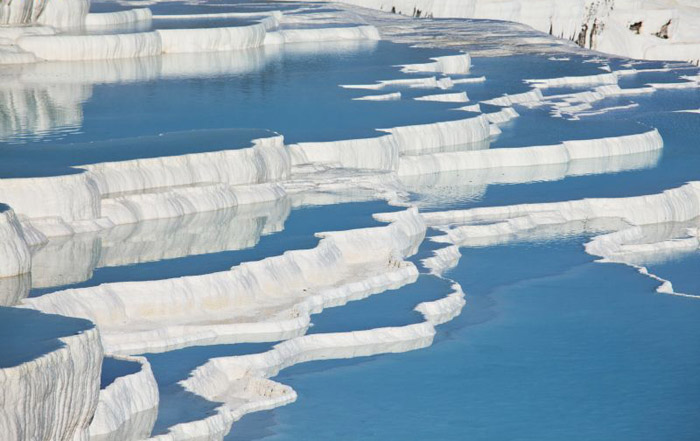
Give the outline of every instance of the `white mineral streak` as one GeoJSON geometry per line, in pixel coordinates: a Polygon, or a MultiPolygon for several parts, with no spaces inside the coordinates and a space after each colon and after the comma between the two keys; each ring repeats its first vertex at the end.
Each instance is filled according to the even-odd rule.
{"type": "Polygon", "coordinates": [[[563,164],[578,160],[587,159],[606,158],[643,153],[661,149],[664,143],[656,129],[641,134],[588,140],[566,141],[558,145],[525,147],[438,153],[428,154],[417,157],[408,156],[401,158],[398,172],[400,176],[427,174],[449,171],[472,170],[480,170],[492,168],[536,166],[552,164],[563,164]]]}
{"type": "Polygon", "coordinates": [[[96,328],[91,328],[74,335],[59,338],[61,346],[35,359],[10,367],[0,368],[0,427],[5,441],[39,440],[74,441],[88,441],[88,428],[98,402],[102,356],[99,333],[96,328]]]}
{"type": "Polygon", "coordinates": [[[118,377],[104,389],[100,390],[98,403],[89,430],[90,441],[112,441],[139,440],[149,437],[156,419],[159,400],[158,387],[147,359],[143,357],[125,356],[112,356],[116,359],[140,364],[140,369],[135,373],[118,377]]]}

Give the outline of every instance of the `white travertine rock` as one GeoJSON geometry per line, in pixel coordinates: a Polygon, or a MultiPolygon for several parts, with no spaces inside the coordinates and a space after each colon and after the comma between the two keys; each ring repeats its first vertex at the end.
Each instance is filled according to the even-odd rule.
{"type": "Polygon", "coordinates": [[[271,45],[288,44],[310,42],[325,42],[349,40],[380,40],[381,38],[376,28],[372,26],[358,26],[354,27],[323,28],[309,29],[286,29],[267,33],[264,40],[264,45],[271,45]]]}
{"type": "Polygon", "coordinates": [[[414,98],[415,100],[424,101],[449,102],[457,102],[461,103],[469,101],[466,92],[457,92],[453,93],[449,93],[429,95],[414,98]]]}
{"type": "Polygon", "coordinates": [[[114,196],[102,200],[102,217],[109,220],[112,225],[121,225],[135,223],[148,220],[166,219],[204,212],[214,211],[249,204],[256,204],[274,201],[283,199],[286,195],[285,191],[280,185],[272,183],[237,186],[223,184],[199,185],[184,187],[168,188],[141,193],[114,196]]]}
{"type": "Polygon", "coordinates": [[[452,288],[453,292],[446,297],[434,301],[421,303],[416,306],[415,310],[421,313],[427,321],[434,326],[440,325],[450,321],[460,314],[462,309],[466,303],[464,294],[461,287],[458,283],[453,283],[452,288]]]}
{"type": "Polygon", "coordinates": [[[399,176],[406,176],[451,171],[484,169],[493,168],[535,166],[565,163],[585,159],[605,158],[643,153],[662,149],[663,141],[656,129],[647,132],[640,134],[589,140],[566,141],[559,145],[465,151],[436,153],[419,156],[407,156],[401,158],[398,172],[399,176]]]}
{"type": "MultiPolygon", "coordinates": [[[[0,204],[0,279],[12,277],[27,273],[31,268],[31,255],[26,241],[24,237],[23,230],[14,213],[9,207],[0,204]]],[[[8,303],[0,302],[0,305],[8,303]]]]}
{"type": "Polygon", "coordinates": [[[89,28],[94,27],[98,28],[112,26],[128,24],[139,22],[149,22],[152,18],[152,14],[149,8],[138,8],[129,10],[107,13],[89,13],[85,18],[84,25],[89,28]]]}
{"type": "Polygon", "coordinates": [[[609,85],[617,85],[617,76],[613,73],[605,73],[603,74],[581,76],[575,76],[559,77],[547,79],[537,79],[523,80],[527,83],[537,88],[563,87],[576,86],[609,85]]]}
{"type": "Polygon", "coordinates": [[[425,322],[393,328],[377,328],[368,330],[299,336],[276,345],[269,351],[249,355],[214,358],[198,368],[186,379],[180,382],[185,389],[208,400],[223,403],[213,415],[202,420],[175,425],[165,434],[152,438],[152,440],[165,441],[189,438],[188,433],[195,433],[213,440],[217,434],[229,432],[232,424],[248,412],[285,405],[296,400],[296,393],[290,387],[266,380],[283,369],[296,364],[318,360],[350,358],[388,353],[395,353],[421,349],[432,344],[436,326],[451,320],[460,313],[465,303],[461,287],[453,282],[452,291],[444,298],[429,302],[424,302],[416,306],[415,310],[424,316],[425,322]]]}
{"type": "Polygon", "coordinates": [[[461,257],[461,254],[458,247],[454,245],[450,245],[434,250],[432,256],[424,259],[420,262],[431,272],[429,273],[440,276],[446,271],[455,267],[456,267],[461,257]]]}
{"type": "Polygon", "coordinates": [[[380,101],[386,101],[401,100],[401,92],[394,92],[392,93],[373,95],[371,95],[355,98],[352,99],[354,100],[380,101]]]}
{"type": "Polygon", "coordinates": [[[77,27],[82,24],[89,9],[89,0],[25,0],[21,1],[3,1],[0,5],[0,22],[4,25],[28,25],[41,24],[49,26],[62,28],[71,27],[77,27]]]}
{"type": "Polygon", "coordinates": [[[149,437],[157,416],[157,407],[159,403],[159,396],[158,387],[147,359],[143,357],[125,356],[110,356],[115,359],[140,364],[140,369],[134,373],[118,377],[104,389],[99,391],[99,398],[89,430],[90,441],[110,441],[139,440],[149,437]]]}
{"type": "Polygon", "coordinates": [[[100,193],[96,183],[89,173],[84,172],[66,175],[31,178],[0,179],[0,200],[10,205],[20,218],[40,218],[59,217],[68,222],[94,219],[100,216],[100,193]]]}
{"type": "Polygon", "coordinates": [[[471,58],[469,54],[465,53],[463,54],[438,57],[433,58],[433,62],[418,64],[410,64],[401,66],[403,72],[415,73],[416,72],[434,72],[448,75],[465,74],[469,73],[471,65],[471,58]]]}
{"type": "Polygon", "coordinates": [[[540,101],[544,98],[539,87],[526,92],[515,94],[507,94],[500,97],[482,101],[483,103],[497,106],[508,107],[517,104],[531,103],[540,101]]]}
{"type": "Polygon", "coordinates": [[[91,327],[78,331],[74,334],[58,338],[58,344],[55,349],[36,358],[14,366],[0,367],[0,430],[5,441],[39,440],[74,441],[88,441],[88,428],[98,402],[102,356],[102,348],[97,328],[91,327]]]}
{"type": "Polygon", "coordinates": [[[161,36],[156,32],[142,32],[140,33],[116,34],[85,35],[24,36],[19,38],[16,44],[23,50],[29,52],[44,60],[97,60],[139,57],[160,55],[163,51],[161,36]]]}
{"type": "Polygon", "coordinates": [[[433,88],[444,89],[449,89],[453,87],[453,83],[450,77],[439,79],[433,76],[434,77],[414,78],[407,78],[388,80],[382,80],[373,84],[351,84],[341,85],[340,87],[352,89],[380,90],[386,88],[400,88],[402,87],[418,89],[429,89],[433,88]]]}
{"type": "MultiPolygon", "coordinates": [[[[162,41],[162,53],[184,53],[239,50],[258,47],[262,46],[266,36],[266,23],[260,23],[248,26],[217,28],[183,29],[161,29],[156,31],[162,41]]],[[[270,17],[264,20],[275,20],[270,17]]]]}
{"type": "Polygon", "coordinates": [[[583,47],[633,58],[664,59],[700,62],[700,8],[696,3],[671,0],[648,1],[636,0],[611,0],[607,1],[589,0],[373,0],[341,0],[344,3],[417,17],[440,18],[470,18],[503,20],[519,22],[551,35],[573,41],[583,47]]]}
{"type": "Polygon", "coordinates": [[[257,262],[245,263],[224,272],[156,281],[111,283],[87,288],[62,291],[23,301],[28,307],[92,320],[100,326],[105,347],[111,353],[135,353],[161,350],[200,342],[233,341],[267,341],[297,335],[308,327],[308,314],[323,307],[385,290],[392,286],[399,286],[416,277],[416,266],[402,261],[402,257],[414,253],[426,232],[417,210],[412,209],[395,216],[395,222],[387,226],[323,234],[323,238],[314,249],[292,251],[257,262]]]}
{"type": "Polygon", "coordinates": [[[700,216],[700,182],[691,182],[686,185],[657,194],[624,198],[588,199],[574,201],[481,208],[448,212],[426,213],[422,215],[429,226],[439,227],[446,235],[435,237],[435,241],[464,246],[482,246],[509,242],[515,240],[527,240],[588,232],[607,233],[597,236],[586,244],[586,253],[601,257],[602,262],[624,263],[638,269],[640,273],[661,283],[657,292],[697,297],[697,294],[675,293],[671,282],[650,273],[643,265],[645,260],[697,250],[697,228],[685,229],[685,235],[677,231],[685,224],[696,225],[700,216]]]}
{"type": "Polygon", "coordinates": [[[443,147],[479,142],[489,138],[489,126],[485,115],[459,120],[384,129],[379,129],[389,135],[371,138],[326,142],[308,142],[289,145],[293,165],[313,163],[345,168],[369,169],[389,171],[396,170],[399,164],[399,156],[404,153],[417,153],[434,150],[443,147]]]}
{"type": "Polygon", "coordinates": [[[87,170],[99,189],[101,195],[134,192],[141,192],[152,189],[213,183],[223,183],[233,185],[258,184],[286,179],[290,172],[290,160],[281,135],[268,138],[254,139],[252,147],[233,150],[227,150],[150,158],[145,158],[116,162],[108,162],[82,166],[87,170]]]}
{"type": "MultiPolygon", "coordinates": [[[[505,107],[500,110],[496,112],[486,114],[488,121],[493,124],[501,124],[506,123],[519,116],[519,115],[515,109],[511,107],[505,107]]],[[[461,110],[465,110],[464,108],[461,110]]]]}

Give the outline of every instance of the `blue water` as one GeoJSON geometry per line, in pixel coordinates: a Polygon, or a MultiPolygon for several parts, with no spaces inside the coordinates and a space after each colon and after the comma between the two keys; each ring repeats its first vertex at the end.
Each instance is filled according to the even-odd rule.
{"type": "MultiPolygon", "coordinates": [[[[660,90],[650,95],[633,96],[632,100],[640,104],[637,108],[587,117],[579,121],[568,121],[548,117],[542,109],[528,109],[521,106],[515,106],[521,116],[504,127],[503,134],[494,142],[493,146],[542,145],[566,139],[582,139],[609,136],[615,127],[619,127],[619,134],[637,133],[655,128],[659,131],[664,141],[664,147],[659,161],[652,167],[633,170],[623,170],[617,173],[595,174],[580,176],[569,176],[562,180],[550,181],[538,181],[535,174],[533,182],[515,185],[491,184],[477,197],[456,198],[441,205],[426,207],[428,211],[483,206],[506,205],[522,203],[552,202],[590,197],[624,197],[658,193],[666,189],[678,187],[689,181],[697,180],[700,163],[700,153],[696,140],[700,132],[700,114],[678,113],[674,110],[700,108],[700,89],[684,90],[660,90]]],[[[465,186],[465,196],[470,182],[456,180],[454,186],[465,186]]],[[[481,59],[475,59],[473,71],[477,72],[481,59]]],[[[435,190],[423,187],[424,194],[430,194],[435,190]]],[[[414,199],[421,200],[420,191],[414,199]]]]}
{"type": "Polygon", "coordinates": [[[595,264],[581,249],[582,237],[555,243],[511,245],[466,251],[458,267],[449,274],[465,288],[468,302],[461,316],[441,328],[434,346],[424,350],[345,363],[331,361],[297,366],[284,371],[276,380],[292,385],[301,397],[295,404],[272,411],[246,425],[245,420],[239,426],[245,439],[232,434],[229,439],[312,440],[332,439],[557,440],[613,439],[618,440],[696,439],[700,425],[695,417],[700,409],[700,381],[693,373],[700,360],[697,347],[700,331],[695,324],[700,305],[693,300],[653,294],[654,284],[624,266],[595,264]]]}
{"type": "Polygon", "coordinates": [[[650,272],[664,279],[671,281],[675,292],[693,295],[700,296],[700,277],[697,276],[700,274],[700,252],[696,250],[696,252],[680,255],[663,262],[648,264],[644,264],[650,272]]]}
{"type": "Polygon", "coordinates": [[[407,285],[395,290],[386,291],[380,294],[375,294],[364,300],[352,302],[342,307],[328,309],[322,313],[312,317],[312,326],[309,330],[309,334],[358,331],[384,327],[404,326],[423,322],[424,318],[421,314],[413,310],[420,302],[437,300],[446,296],[451,293],[451,283],[437,277],[429,275],[421,275],[416,282],[407,285]]]}
{"type": "Polygon", "coordinates": [[[0,307],[0,368],[14,367],[42,356],[65,346],[65,344],[58,339],[78,334],[95,327],[92,323],[87,320],[71,318],[52,314],[46,314],[30,309],[24,309],[0,307]]]}
{"type": "Polygon", "coordinates": [[[112,357],[104,357],[103,359],[101,375],[101,381],[100,388],[104,389],[111,384],[118,378],[138,373],[141,369],[141,364],[139,363],[126,360],[117,359],[112,357]]]}
{"type": "Polygon", "coordinates": [[[206,363],[211,358],[243,355],[264,352],[270,349],[274,343],[256,343],[249,344],[198,346],[156,354],[144,354],[150,363],[159,388],[159,395],[160,399],[157,418],[152,434],[157,435],[167,432],[168,428],[179,423],[199,420],[213,414],[215,410],[221,404],[206,400],[183,389],[177,382],[186,379],[195,368],[206,363]]]}
{"type": "MultiPolygon", "coordinates": [[[[373,83],[379,80],[411,77],[394,65],[429,61],[429,57],[453,52],[413,48],[384,42],[353,42],[344,44],[293,45],[252,50],[201,54],[169,55],[160,57],[110,61],[110,69],[124,69],[135,74],[131,82],[104,84],[76,81],[89,92],[84,103],[79,99],[70,105],[54,103],[50,94],[36,105],[50,106],[49,122],[56,123],[55,130],[34,132],[14,128],[0,134],[0,155],[0,177],[23,177],[74,173],[73,165],[246,147],[255,138],[270,136],[272,131],[283,134],[287,142],[320,141],[379,136],[378,128],[464,118],[467,114],[450,111],[456,104],[417,101],[381,102],[354,101],[350,98],[366,95],[366,91],[340,88],[342,84],[373,83]],[[213,66],[209,74],[206,68],[198,74],[188,76],[192,66],[213,66]],[[215,66],[228,66],[222,73],[215,66]]],[[[70,64],[72,69],[89,72],[95,62],[78,62],[70,64]]],[[[48,93],[33,83],[17,93],[35,94],[48,93]]]]}
{"type": "MultiPolygon", "coordinates": [[[[34,297],[63,289],[88,287],[112,282],[154,280],[204,274],[219,271],[225,271],[244,262],[258,261],[267,257],[280,255],[286,250],[309,249],[315,247],[320,239],[314,234],[326,231],[341,231],[349,229],[372,227],[386,225],[373,219],[372,214],[376,213],[397,211],[398,207],[393,207],[382,201],[369,201],[323,206],[307,206],[296,209],[285,220],[281,231],[261,236],[265,225],[265,218],[261,218],[249,247],[202,254],[191,254],[176,258],[142,262],[138,255],[131,256],[135,263],[130,265],[98,267],[89,272],[92,276],[87,280],[68,285],[32,289],[29,296],[34,297]]],[[[98,237],[91,249],[96,250],[98,254],[89,261],[94,264],[98,264],[100,260],[99,252],[102,247],[98,237]]],[[[238,222],[234,212],[222,219],[227,222],[238,222]]],[[[168,232],[171,240],[179,234],[176,230],[168,232]]],[[[168,246],[168,240],[163,240],[163,247],[168,246]]],[[[211,228],[217,228],[214,223],[211,228]]]]}
{"type": "MultiPolygon", "coordinates": [[[[696,374],[700,361],[697,300],[655,293],[656,283],[626,266],[596,264],[582,249],[589,237],[568,237],[542,242],[464,249],[459,265],[445,275],[462,285],[468,301],[460,316],[439,328],[433,346],[415,352],[301,364],[282,371],[274,380],[293,386],[299,401],[286,407],[250,415],[237,422],[227,440],[364,440],[419,439],[464,440],[697,440],[700,433],[700,381],[696,374]]],[[[58,85],[74,102],[54,98],[48,88],[34,83],[18,87],[17,93],[37,102],[37,110],[47,107],[49,128],[8,127],[0,136],[0,178],[76,173],[80,164],[248,147],[254,138],[282,133],[288,143],[378,136],[377,128],[449,120],[469,115],[451,110],[464,104],[415,101],[411,98],[440,91],[401,89],[403,100],[396,102],[352,101],[356,97],[383,92],[340,88],[344,84],[370,84],[380,80],[430,76],[401,73],[398,66],[456,52],[381,42],[286,47],[228,53],[169,56],[109,62],[106,70],[130,72],[134,75],[123,82],[81,79],[81,74],[106,65],[93,62],[71,64],[76,79],[58,85]],[[192,66],[212,66],[195,74],[187,70],[192,66]]],[[[554,181],[536,173],[529,184],[497,184],[457,177],[447,187],[428,184],[412,188],[414,200],[433,197],[429,210],[568,200],[589,197],[623,197],[654,193],[698,179],[700,115],[673,112],[700,108],[700,91],[692,89],[602,100],[593,109],[639,102],[639,107],[571,120],[550,117],[548,107],[515,106],[521,116],[506,125],[490,147],[509,148],[636,133],[657,127],[666,143],[660,158],[639,169],[603,174],[565,175],[554,181]]],[[[93,252],[84,279],[67,285],[32,289],[32,297],[59,289],[130,280],[151,280],[215,272],[294,249],[309,249],[318,243],[315,232],[378,226],[370,214],[395,210],[383,202],[372,201],[290,209],[287,202],[244,219],[252,225],[250,242],[230,250],[215,244],[200,251],[153,260],[124,245],[125,264],[101,265],[101,247],[120,249],[97,235],[88,241],[93,252]],[[281,231],[266,231],[273,216],[279,216],[281,231]]],[[[441,298],[450,292],[452,281],[427,274],[419,261],[443,245],[426,240],[412,260],[422,272],[417,282],[313,315],[309,333],[345,332],[422,322],[415,305],[441,298]]],[[[161,401],[153,434],[161,434],[174,424],[197,420],[212,414],[219,404],[184,391],[177,383],[211,358],[265,352],[275,343],[194,346],[159,354],[146,354],[159,386],[161,401]]],[[[486,75],[486,82],[458,85],[474,102],[528,90],[525,79],[604,73],[590,56],[571,55],[571,62],[552,62],[547,54],[474,58],[471,76],[486,75]]],[[[89,322],[39,314],[29,310],[0,308],[0,324],[6,335],[0,339],[0,367],[12,366],[60,347],[57,338],[91,328],[89,322]]],[[[155,14],[292,10],[299,3],[211,1],[203,5],[164,1],[150,6],[155,14]]],[[[651,266],[649,270],[672,280],[677,291],[700,294],[697,275],[698,255],[694,254],[651,266]]],[[[665,73],[642,73],[620,79],[621,87],[640,87],[651,82],[678,81],[688,70],[665,73]]],[[[137,364],[105,358],[102,387],[135,370],[137,364]]],[[[151,241],[165,248],[196,219],[189,217],[151,241]]],[[[225,230],[241,220],[234,211],[212,215],[210,228],[225,230]]],[[[95,1],[91,11],[104,12],[122,9],[112,2],[95,1]]],[[[546,94],[568,93],[580,88],[545,89],[546,94]]],[[[47,63],[41,67],[61,73],[65,65],[47,63]]],[[[623,68],[624,60],[610,59],[612,68],[623,68]]],[[[649,62],[634,67],[657,68],[663,63],[649,62]]],[[[233,25],[253,22],[243,19],[224,22],[233,25]]],[[[495,106],[482,105],[486,113],[498,110],[495,106]]]]}

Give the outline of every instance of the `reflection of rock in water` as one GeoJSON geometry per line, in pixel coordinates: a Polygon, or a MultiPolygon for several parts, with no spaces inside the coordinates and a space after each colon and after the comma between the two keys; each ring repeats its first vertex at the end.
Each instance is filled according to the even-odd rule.
{"type": "Polygon", "coordinates": [[[113,432],[97,435],[90,435],[90,441],[133,441],[146,439],[150,436],[158,414],[158,406],[138,413],[133,416],[122,424],[118,429],[113,432]]]}
{"type": "Polygon", "coordinates": [[[117,226],[105,231],[53,238],[46,244],[33,251],[32,262],[32,288],[44,288],[67,285],[89,280],[95,268],[130,265],[161,260],[249,248],[255,246],[262,235],[282,230],[284,223],[290,212],[290,204],[286,198],[273,203],[243,205],[223,210],[117,226]]]}
{"type": "Polygon", "coordinates": [[[31,285],[31,276],[28,272],[19,276],[0,278],[0,306],[13,306],[28,295],[31,285]]]}
{"type": "Polygon", "coordinates": [[[158,414],[159,397],[158,386],[154,377],[150,364],[146,358],[131,356],[111,356],[104,358],[102,369],[102,383],[99,395],[99,402],[89,429],[90,441],[132,441],[145,439],[150,436],[158,414]]]}
{"type": "Polygon", "coordinates": [[[151,57],[105,60],[62,61],[2,66],[1,74],[7,78],[0,86],[0,140],[10,140],[17,138],[41,137],[55,131],[74,130],[81,127],[83,120],[82,104],[91,98],[93,85],[132,82],[174,78],[197,78],[227,75],[237,75],[260,71],[269,63],[282,58],[287,54],[334,52],[343,53],[364,49],[377,43],[375,41],[352,41],[325,43],[302,43],[291,46],[275,45],[237,51],[200,53],[172,54],[151,57]]]}
{"type": "Polygon", "coordinates": [[[88,85],[44,85],[36,84],[26,85],[19,82],[3,83],[0,89],[0,140],[10,140],[14,138],[39,137],[54,131],[62,131],[68,129],[76,129],[81,126],[83,117],[82,110],[82,103],[92,95],[92,87],[88,85]]]}
{"type": "Polygon", "coordinates": [[[661,150],[652,150],[641,153],[589,159],[581,159],[559,164],[546,164],[528,167],[497,167],[435,173],[400,177],[401,184],[413,195],[413,200],[422,207],[438,207],[481,198],[489,185],[530,183],[531,182],[556,181],[572,176],[613,173],[624,171],[652,168],[657,164],[661,156],[661,150]]]}

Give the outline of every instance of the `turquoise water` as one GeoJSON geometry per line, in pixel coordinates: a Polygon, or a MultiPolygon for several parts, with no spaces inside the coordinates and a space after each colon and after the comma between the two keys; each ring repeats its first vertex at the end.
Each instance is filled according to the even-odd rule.
{"type": "Polygon", "coordinates": [[[45,314],[34,310],[15,308],[0,307],[0,368],[14,367],[38,358],[65,346],[60,338],[76,335],[88,330],[94,329],[94,324],[87,320],[66,317],[53,314],[45,314]]]}
{"type": "Polygon", "coordinates": [[[679,293],[700,296],[700,281],[698,275],[700,271],[700,251],[695,249],[695,252],[678,255],[665,261],[651,264],[645,264],[649,271],[664,279],[672,281],[674,291],[679,293]]]}
{"type": "Polygon", "coordinates": [[[378,128],[459,119],[469,115],[449,110],[456,104],[408,100],[397,102],[371,102],[350,100],[372,92],[340,88],[339,85],[373,83],[379,80],[427,76],[404,74],[394,65],[429,61],[429,57],[452,52],[413,48],[384,42],[349,42],[262,48],[248,51],[174,55],[130,60],[114,60],[107,64],[97,62],[51,63],[41,66],[50,75],[54,70],[71,74],[54,87],[58,90],[76,88],[69,103],[53,96],[51,84],[22,86],[12,93],[31,99],[29,106],[12,110],[30,116],[48,109],[46,129],[8,124],[0,134],[0,177],[26,177],[75,173],[75,165],[248,147],[253,139],[282,133],[288,143],[303,141],[323,141],[379,136],[378,128]],[[105,81],[115,72],[133,72],[133,76],[122,82],[102,84],[91,71],[104,69],[105,81]],[[202,66],[193,74],[192,66],[202,66]]]}
{"type": "MultiPolygon", "coordinates": [[[[119,253],[126,259],[126,252],[137,252],[128,257],[134,263],[127,265],[100,266],[102,249],[117,245],[108,240],[103,244],[100,237],[92,239],[88,249],[96,253],[87,260],[94,266],[83,271],[89,275],[89,279],[68,285],[35,288],[30,291],[29,296],[34,297],[64,289],[91,287],[110,282],[155,280],[203,274],[219,271],[225,271],[244,262],[258,261],[267,257],[281,255],[285,250],[310,249],[316,246],[319,240],[315,233],[327,231],[336,231],[385,225],[371,218],[373,213],[396,211],[398,208],[390,206],[384,201],[368,201],[322,206],[305,206],[288,213],[281,219],[280,231],[266,232],[268,218],[263,215],[252,219],[254,226],[249,237],[235,243],[239,248],[221,250],[199,254],[187,254],[167,259],[151,260],[138,254],[142,249],[144,238],[137,229],[132,235],[136,237],[133,247],[126,247],[119,253]]],[[[240,224],[250,220],[237,218],[235,209],[218,213],[190,215],[190,220],[197,222],[202,216],[209,228],[220,228],[231,236],[240,224]],[[222,214],[213,218],[212,214],[222,214]]],[[[165,248],[172,244],[176,250],[183,231],[187,233],[187,219],[181,227],[164,230],[168,236],[160,239],[160,246],[165,248]]],[[[116,253],[110,250],[103,253],[111,255],[116,253]]],[[[228,242],[223,239],[224,249],[228,242]]],[[[285,207],[284,200],[278,204],[285,207]]],[[[133,228],[131,225],[118,228],[133,228]]],[[[151,238],[155,245],[159,242],[151,238]]],[[[156,248],[150,245],[148,249],[156,248]]]]}
{"type": "MultiPolygon", "coordinates": [[[[567,237],[541,242],[463,249],[460,264],[442,277],[428,274],[421,261],[443,245],[427,240],[410,260],[422,271],[416,282],[313,315],[309,334],[355,331],[423,322],[414,306],[447,296],[454,280],[464,288],[467,303],[459,317],[439,327],[432,347],[408,353],[306,363],[283,370],[274,380],[293,386],[300,398],[289,406],[245,416],[226,440],[391,440],[395,439],[488,440],[696,440],[700,431],[700,381],[696,374],[700,361],[697,300],[655,293],[657,283],[622,265],[597,264],[582,248],[589,237],[567,237]]],[[[401,73],[397,65],[427,61],[430,57],[456,53],[387,42],[303,46],[229,53],[170,56],[110,62],[105,71],[136,72],[122,83],[80,76],[103,64],[88,62],[70,65],[45,63],[46,72],[75,72],[75,79],[57,85],[73,99],[67,103],[51,95],[51,88],[35,84],[17,86],[17,92],[48,105],[49,127],[4,127],[0,144],[0,177],[23,177],[74,173],[80,164],[249,147],[253,138],[284,134],[287,143],[378,136],[377,128],[457,119],[470,115],[452,110],[464,104],[415,101],[411,98],[439,91],[401,89],[403,100],[383,102],[352,101],[359,96],[385,92],[345,89],[341,85],[430,75],[401,73]],[[196,74],[186,70],[192,65],[209,67],[196,74]]],[[[700,108],[699,90],[666,91],[632,97],[610,98],[594,104],[593,110],[636,102],[638,107],[570,120],[551,117],[549,107],[514,106],[521,116],[501,127],[503,133],[494,139],[491,148],[510,148],[637,133],[657,127],[665,142],[662,154],[615,172],[601,173],[595,166],[579,177],[540,168],[523,184],[498,184],[467,174],[443,174],[439,185],[424,177],[411,187],[413,201],[430,201],[424,211],[568,200],[589,197],[625,197],[659,192],[699,178],[700,154],[697,141],[700,115],[674,111],[700,108]]],[[[292,250],[313,248],[319,241],[313,233],[378,226],[371,214],[398,210],[382,201],[344,202],[326,206],[298,207],[286,200],[244,211],[228,210],[115,228],[112,232],[55,240],[88,250],[82,262],[74,261],[75,277],[57,286],[34,286],[31,297],[59,290],[125,281],[153,280],[210,273],[292,250]]],[[[177,383],[212,358],[264,352],[275,343],[195,346],[147,356],[158,383],[161,399],[153,434],[164,434],[171,425],[205,418],[220,405],[184,391],[177,383]]],[[[552,62],[547,54],[474,58],[471,76],[487,76],[484,83],[456,85],[474,102],[528,90],[525,79],[604,73],[588,56],[571,55],[571,62],[552,62]]],[[[0,308],[4,332],[0,365],[15,365],[61,346],[56,337],[91,328],[88,322],[42,315],[28,310],[0,308]]],[[[296,4],[216,2],[206,4],[158,3],[152,6],[154,14],[165,14],[292,9],[296,4]]],[[[697,253],[648,266],[651,271],[672,280],[677,291],[699,294],[697,253]]],[[[108,358],[103,365],[102,387],[136,371],[137,364],[108,358]]],[[[620,79],[621,87],[640,87],[650,82],[679,81],[681,72],[642,73],[620,79]]],[[[94,2],[91,10],[101,12],[121,9],[113,3],[94,2]]],[[[547,95],[575,92],[577,88],[545,89],[547,95]]],[[[644,63],[636,68],[658,68],[661,63],[644,63]]],[[[625,61],[612,59],[608,64],[619,69],[625,61]]],[[[485,113],[499,110],[496,106],[481,105],[485,113]]]]}
{"type": "Polygon", "coordinates": [[[248,423],[241,421],[241,438],[234,431],[229,439],[291,440],[296,439],[448,439],[505,440],[614,439],[618,440],[695,439],[700,428],[695,417],[700,409],[700,382],[693,373],[700,360],[697,345],[700,333],[695,323],[700,306],[694,300],[654,294],[654,283],[638,276],[634,270],[623,266],[594,264],[581,250],[582,238],[552,243],[515,245],[466,250],[459,266],[449,273],[467,292],[467,305],[459,318],[441,327],[433,347],[414,352],[345,362],[325,362],[297,366],[284,371],[277,379],[294,387],[301,397],[295,404],[274,410],[248,423]]]}

